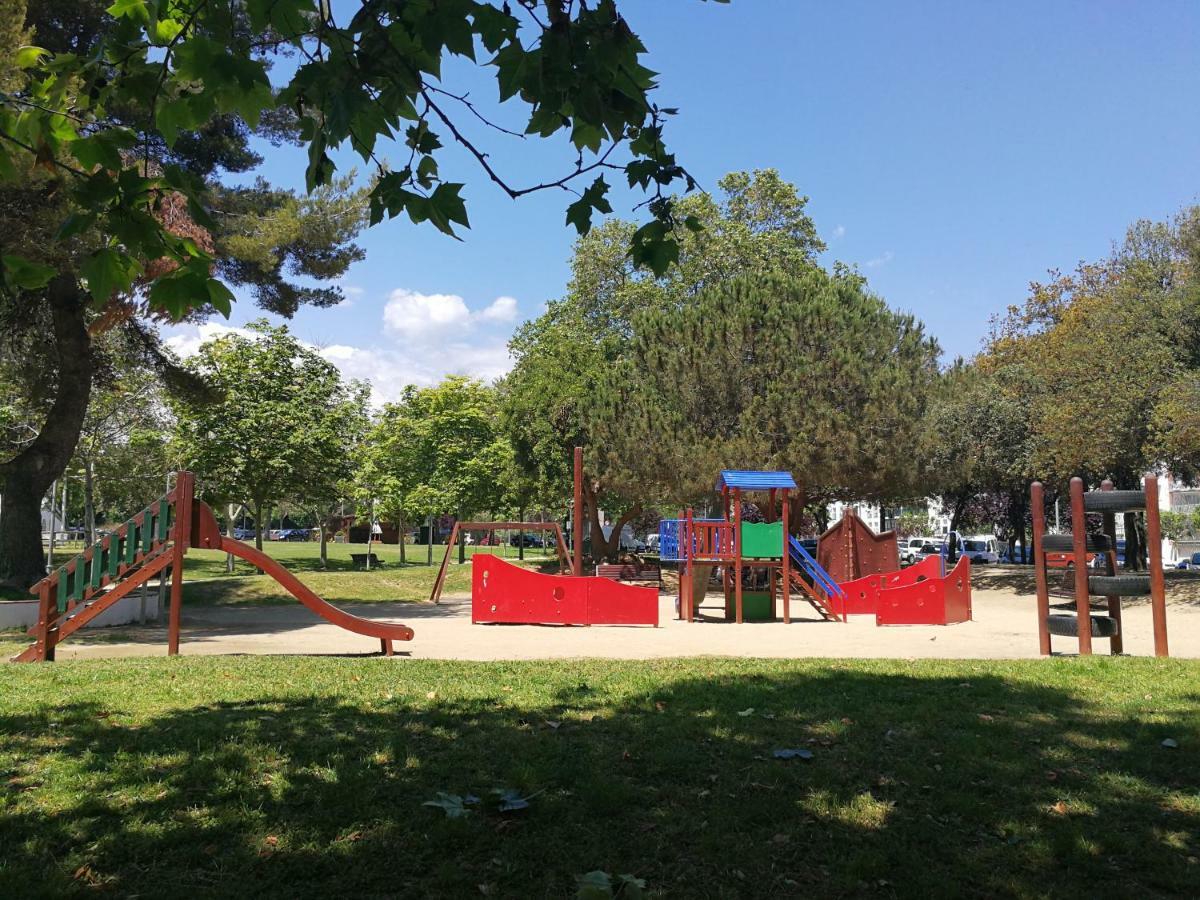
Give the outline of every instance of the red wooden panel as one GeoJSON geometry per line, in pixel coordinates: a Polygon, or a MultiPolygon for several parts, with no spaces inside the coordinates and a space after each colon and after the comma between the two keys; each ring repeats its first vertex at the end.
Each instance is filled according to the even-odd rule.
{"type": "Polygon", "coordinates": [[[549,575],[511,564],[491,554],[477,553],[472,558],[472,622],[480,623],[587,625],[592,624],[637,624],[658,625],[658,592],[656,588],[621,584],[604,578],[549,575]]]}
{"type": "Polygon", "coordinates": [[[472,557],[472,621],[478,623],[545,624],[587,625],[587,579],[543,574],[508,563],[494,555],[478,553],[472,557]]]}
{"type": "Polygon", "coordinates": [[[584,578],[587,583],[588,624],[631,625],[647,625],[658,626],[658,588],[624,584],[601,578],[584,578]]]}
{"type": "Polygon", "coordinates": [[[951,624],[970,620],[969,558],[963,556],[954,569],[946,578],[929,578],[924,581],[880,590],[876,615],[877,625],[951,624]]]}

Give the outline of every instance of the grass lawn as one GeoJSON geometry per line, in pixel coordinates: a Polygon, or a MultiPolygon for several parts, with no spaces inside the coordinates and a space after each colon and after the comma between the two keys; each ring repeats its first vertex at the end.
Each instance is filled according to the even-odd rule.
{"type": "Polygon", "coordinates": [[[1200,876],[1200,665],[1183,661],[1096,658],[1021,662],[677,660],[654,662],[465,663],[313,658],[202,658],[111,660],[0,668],[0,896],[58,895],[98,888],[125,895],[395,896],[569,897],[577,875],[597,869],[644,878],[651,896],[1194,896],[1200,876]],[[423,804],[440,793],[485,799],[460,819],[423,804]],[[486,808],[493,788],[516,790],[530,808],[507,815],[486,808]],[[783,747],[810,751],[812,759],[775,759],[783,747]]]}
{"type": "MultiPolygon", "coordinates": [[[[336,603],[351,602],[427,601],[445,550],[445,545],[434,545],[433,567],[426,564],[427,550],[425,545],[407,547],[407,565],[400,565],[398,546],[374,544],[372,550],[384,565],[369,572],[354,569],[350,554],[366,552],[366,544],[329,544],[329,568],[321,569],[318,542],[264,542],[264,551],[294,572],[323,599],[336,603]]],[[[225,553],[205,550],[188,550],[185,566],[185,603],[198,605],[283,604],[295,603],[294,599],[269,577],[258,576],[254,568],[238,559],[233,577],[225,572],[225,553]]],[[[494,553],[517,563],[517,549],[504,544],[499,547],[465,547],[468,564],[457,565],[457,553],[453,555],[444,590],[445,594],[470,592],[471,567],[468,559],[476,552],[494,553]]],[[[539,548],[526,548],[525,559],[529,565],[546,565],[549,571],[557,571],[552,551],[549,556],[539,548]]]]}

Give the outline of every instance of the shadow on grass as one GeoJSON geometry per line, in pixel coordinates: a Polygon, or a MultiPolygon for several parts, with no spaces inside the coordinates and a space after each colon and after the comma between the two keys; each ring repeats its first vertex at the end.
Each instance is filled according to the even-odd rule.
{"type": "MultiPolygon", "coordinates": [[[[1200,728],[1195,716],[1144,708],[1120,716],[1086,698],[1092,693],[985,675],[927,678],[825,665],[776,674],[764,663],[740,672],[707,672],[703,659],[684,666],[645,666],[623,675],[615,668],[446,666],[379,662],[322,672],[366,682],[355,701],[316,694],[324,679],[308,677],[313,696],[285,692],[180,708],[171,698],[143,716],[114,712],[97,701],[51,704],[0,718],[0,762],[7,795],[0,805],[0,894],[61,894],[93,884],[125,894],[473,896],[566,896],[576,874],[598,868],[638,874],[661,896],[699,897],[875,894],[912,896],[1183,895],[1196,888],[1199,817],[1195,777],[1200,728]],[[478,811],[456,820],[421,805],[438,791],[485,796],[494,785],[534,794],[529,812],[510,818],[478,811]],[[812,761],[779,761],[771,753],[782,746],[811,749],[812,761]],[[457,699],[428,698],[448,677],[460,685],[457,699]],[[504,686],[533,678],[517,699],[504,686]],[[1169,735],[1182,749],[1160,749],[1169,735]]],[[[218,680],[208,696],[234,693],[247,669],[206,670],[218,680]]],[[[166,668],[145,668],[144,678],[176,679],[166,668]]],[[[1080,687],[1093,669],[1078,668],[1080,687]]]]}

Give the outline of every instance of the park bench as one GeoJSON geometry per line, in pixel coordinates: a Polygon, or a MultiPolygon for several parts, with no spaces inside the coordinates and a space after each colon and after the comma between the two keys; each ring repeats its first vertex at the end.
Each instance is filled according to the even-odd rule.
{"type": "Polygon", "coordinates": [[[597,564],[595,573],[597,577],[607,578],[611,580],[652,583],[657,584],[661,580],[659,566],[642,566],[632,563],[619,563],[615,564],[597,564]]]}
{"type": "Polygon", "coordinates": [[[368,560],[372,568],[380,567],[382,564],[375,553],[355,553],[350,555],[354,568],[362,570],[366,569],[368,560]]]}

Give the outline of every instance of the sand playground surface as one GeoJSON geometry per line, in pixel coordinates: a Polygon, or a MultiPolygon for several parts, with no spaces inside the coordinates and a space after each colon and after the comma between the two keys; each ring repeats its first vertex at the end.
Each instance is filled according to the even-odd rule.
{"type": "MultiPolygon", "coordinates": [[[[347,604],[341,608],[367,618],[402,622],[415,628],[415,640],[397,645],[397,659],[514,660],[580,658],[640,659],[688,656],[894,658],[1030,658],[1038,656],[1035,599],[1023,584],[996,571],[973,577],[973,621],[949,626],[877,627],[872,616],[852,616],[848,623],[823,621],[807,603],[792,597],[792,623],[773,622],[736,624],[722,620],[722,597],[711,592],[701,610],[705,622],[685,623],[675,618],[673,593],[660,594],[660,627],[580,627],[509,625],[471,625],[469,596],[447,596],[436,606],[424,603],[347,604]]],[[[254,654],[369,655],[379,652],[378,642],[343,630],[315,616],[300,605],[188,607],[185,588],[181,654],[186,655],[254,654]]],[[[166,655],[166,628],[155,624],[84,631],[58,647],[58,659],[166,655]]],[[[1176,657],[1200,658],[1200,608],[1189,585],[1168,582],[1169,653],[1176,657]]],[[[1153,651],[1149,602],[1127,602],[1124,612],[1125,653],[1150,656],[1153,651]]],[[[1055,652],[1075,653],[1074,639],[1055,637],[1055,652]]],[[[1107,653],[1107,640],[1094,641],[1095,653],[1107,653]]]]}

